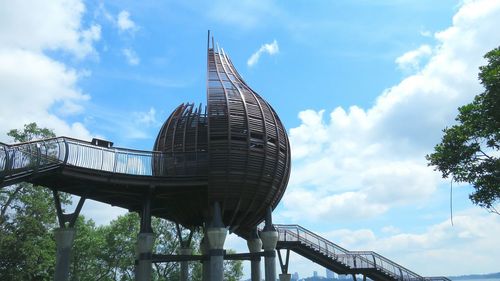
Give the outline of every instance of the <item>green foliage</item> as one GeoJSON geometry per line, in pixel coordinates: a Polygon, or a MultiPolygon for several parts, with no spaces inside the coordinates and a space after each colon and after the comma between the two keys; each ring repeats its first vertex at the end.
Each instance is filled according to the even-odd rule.
{"type": "MultiPolygon", "coordinates": [[[[22,281],[27,280],[53,280],[56,251],[53,230],[58,227],[52,193],[50,189],[23,183],[0,189],[0,280],[22,281]]],[[[73,250],[70,277],[71,281],[133,281],[134,277],[135,250],[140,221],[139,216],[135,213],[129,213],[116,219],[108,225],[98,226],[91,220],[87,220],[80,215],[76,223],[76,234],[73,250]]],[[[161,254],[174,254],[179,247],[175,224],[158,218],[153,218],[152,227],[156,236],[154,252],[161,254]]],[[[11,130],[8,134],[17,142],[24,142],[44,138],[54,137],[54,133],[48,129],[38,127],[35,122],[24,126],[23,130],[11,130]]],[[[162,263],[153,265],[153,281],[179,280],[179,263],[162,263]]],[[[242,261],[226,262],[226,279],[231,281],[240,280],[242,275],[242,261]]],[[[197,262],[190,262],[190,280],[201,280],[201,264],[197,262]]],[[[197,232],[192,236],[193,253],[199,253],[198,246],[202,236],[197,232]]],[[[62,204],[69,204],[71,200],[69,194],[62,194],[61,198],[62,204]]]]}
{"type": "MultiPolygon", "coordinates": [[[[135,251],[140,219],[136,213],[129,213],[115,219],[108,225],[97,227],[91,220],[87,221],[80,217],[76,225],[77,231],[72,261],[71,276],[72,281],[100,280],[105,281],[111,280],[130,281],[134,280],[134,271],[135,251]]],[[[153,218],[152,225],[155,236],[154,252],[158,254],[175,254],[179,247],[175,224],[162,219],[153,218]]],[[[153,281],[179,281],[179,263],[159,263],[153,265],[153,281]]],[[[242,261],[226,261],[224,277],[228,281],[236,281],[242,278],[242,261]]],[[[201,281],[201,262],[190,262],[190,281],[201,281]]],[[[192,238],[193,253],[199,253],[198,245],[201,240],[200,232],[196,232],[192,238]]]]}
{"type": "MultiPolygon", "coordinates": [[[[241,261],[230,261],[226,260],[225,262],[224,260],[224,280],[227,281],[236,281],[241,280],[241,279],[243,275],[243,266],[241,261]]],[[[230,254],[237,253],[231,250],[226,251],[230,254]]]]}
{"type": "Polygon", "coordinates": [[[108,251],[104,250],[107,248],[105,237],[105,230],[101,227],[96,227],[95,223],[91,220],[85,220],[84,216],[79,216],[76,222],[75,227],[77,230],[74,244],[70,275],[70,281],[77,281],[112,280],[110,277],[110,268],[109,263],[106,262],[109,257],[107,257],[108,251]]]}
{"type": "Polygon", "coordinates": [[[443,130],[444,134],[441,143],[435,146],[434,153],[426,156],[430,166],[436,166],[436,170],[440,171],[445,178],[451,176],[454,181],[470,183],[475,189],[470,198],[475,204],[498,213],[494,207],[500,201],[500,159],[499,155],[500,145],[500,46],[484,55],[489,64],[480,67],[479,79],[486,90],[474,98],[473,102],[459,108],[459,113],[456,118],[457,124],[443,130]]]}
{"type": "Polygon", "coordinates": [[[8,132],[7,135],[13,138],[15,142],[25,142],[34,140],[39,139],[55,137],[55,135],[53,131],[47,128],[39,128],[37,124],[35,123],[31,123],[24,125],[24,126],[23,130],[13,129],[8,132]]]}
{"type": "MultiPolygon", "coordinates": [[[[0,280],[49,280],[53,277],[55,258],[55,245],[52,230],[56,225],[55,209],[50,190],[40,187],[36,187],[30,184],[22,183],[0,189],[0,280]]],[[[17,142],[23,142],[43,138],[53,137],[54,133],[50,130],[45,128],[38,128],[35,122],[24,126],[24,130],[11,130],[8,134],[17,142]]],[[[64,197],[66,203],[69,197],[64,197]]]]}

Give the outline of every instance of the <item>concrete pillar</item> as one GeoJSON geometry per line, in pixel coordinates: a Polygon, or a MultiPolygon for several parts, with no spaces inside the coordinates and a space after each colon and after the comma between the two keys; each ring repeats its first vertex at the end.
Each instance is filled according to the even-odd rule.
{"type": "Polygon", "coordinates": [[[138,235],[136,252],[138,263],[136,264],[136,268],[135,281],[150,281],[152,278],[152,252],[154,241],[154,233],[139,233],[138,235]]]}
{"type": "Polygon", "coordinates": [[[291,281],[291,274],[279,274],[279,281],[291,281]]]}
{"type": "Polygon", "coordinates": [[[209,260],[210,268],[210,281],[223,281],[224,250],[224,245],[227,234],[227,230],[224,226],[222,219],[221,208],[219,202],[214,202],[213,209],[213,215],[212,220],[210,226],[206,229],[206,233],[205,238],[208,238],[209,251],[210,261],[209,260]]]}
{"type": "Polygon", "coordinates": [[[276,246],[278,239],[278,232],[274,230],[262,231],[260,236],[262,241],[265,254],[264,262],[265,266],[265,281],[276,281],[276,246]]]}
{"type": "MultiPolygon", "coordinates": [[[[261,281],[261,268],[260,263],[261,259],[260,256],[259,257],[255,257],[251,259],[251,281],[261,281]]],[[[261,252],[262,248],[262,240],[258,237],[257,233],[255,233],[254,237],[247,240],[247,245],[249,249],[250,253],[257,253],[261,252]]]]}
{"type": "MultiPolygon", "coordinates": [[[[202,261],[202,281],[210,281],[210,260],[208,259],[202,261]]],[[[202,255],[207,255],[209,258],[209,251],[210,251],[208,243],[208,239],[205,234],[205,236],[201,241],[200,248],[202,255]]]]}
{"type": "MultiPolygon", "coordinates": [[[[189,275],[188,266],[188,261],[184,261],[180,262],[180,281],[188,281],[188,273],[189,275]]],[[[183,247],[179,249],[179,254],[182,255],[191,255],[192,253],[192,251],[190,247],[183,247]]]]}
{"type": "Polygon", "coordinates": [[[76,232],[75,228],[59,228],[55,230],[55,238],[57,250],[56,257],[56,263],[54,279],[56,281],[65,281],[69,280],[70,264],[72,252],[72,248],[76,232]]]}
{"type": "Polygon", "coordinates": [[[276,247],[278,240],[278,233],[275,228],[272,222],[272,207],[268,207],[266,214],[265,225],[263,230],[260,235],[263,244],[264,252],[265,277],[265,281],[276,281],[276,247]]]}
{"type": "Polygon", "coordinates": [[[227,233],[227,229],[223,227],[212,227],[207,229],[207,235],[209,243],[210,253],[209,251],[210,259],[210,281],[223,281],[223,270],[224,252],[223,248],[225,240],[227,233]]]}

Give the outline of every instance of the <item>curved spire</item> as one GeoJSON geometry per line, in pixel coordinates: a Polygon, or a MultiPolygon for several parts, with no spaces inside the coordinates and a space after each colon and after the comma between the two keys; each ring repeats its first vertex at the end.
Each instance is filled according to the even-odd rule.
{"type": "Polygon", "coordinates": [[[229,224],[243,224],[249,217],[264,219],[267,207],[275,207],[283,194],[288,180],[290,168],[290,148],[287,135],[283,125],[274,110],[263,98],[250,88],[237,71],[226,52],[217,45],[209,34],[209,41],[207,53],[207,112],[210,159],[209,180],[209,194],[215,194],[213,200],[222,200],[224,206],[234,205],[228,208],[233,210],[229,224]],[[248,197],[246,202],[234,202],[231,197],[243,194],[248,197]]]}

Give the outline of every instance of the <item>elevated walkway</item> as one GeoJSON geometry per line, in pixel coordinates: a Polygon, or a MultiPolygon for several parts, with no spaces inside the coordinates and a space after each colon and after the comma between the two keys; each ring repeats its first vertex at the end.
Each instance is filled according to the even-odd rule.
{"type": "Polygon", "coordinates": [[[339,274],[358,275],[363,275],[373,280],[382,281],[393,281],[400,280],[409,281],[418,280],[439,281],[437,280],[450,281],[447,277],[423,277],[408,269],[374,252],[368,251],[349,251],[318,235],[298,225],[275,225],[279,234],[279,238],[277,248],[290,250],[314,262],[339,274]]]}
{"type": "Polygon", "coordinates": [[[64,137],[53,138],[9,145],[0,142],[0,188],[21,182],[27,182],[37,185],[48,187],[54,190],[66,192],[127,209],[131,211],[140,211],[143,201],[143,195],[148,188],[154,187],[154,207],[152,214],[159,217],[170,219],[181,216],[190,216],[195,217],[200,214],[177,214],[163,207],[190,204],[199,204],[208,185],[207,166],[207,152],[190,153],[180,152],[170,154],[152,151],[143,151],[103,146],[76,139],[64,137]],[[186,194],[196,194],[199,196],[186,196],[186,194]]]}
{"type": "MultiPolygon", "coordinates": [[[[101,146],[80,140],[64,137],[53,138],[11,145],[0,143],[0,188],[21,182],[26,182],[73,194],[135,211],[141,211],[144,189],[155,186],[152,215],[168,219],[174,219],[180,216],[201,217],[201,214],[177,214],[160,207],[191,204],[200,204],[204,199],[203,192],[208,186],[207,156],[206,152],[192,153],[176,153],[168,154],[157,152],[133,150],[101,146]],[[185,194],[198,194],[199,198],[193,198],[185,194]]],[[[423,277],[400,265],[374,252],[362,251],[349,251],[298,225],[275,225],[279,233],[278,249],[290,250],[339,274],[361,274],[373,280],[389,281],[404,280],[441,280],[450,281],[444,277],[423,277]]]]}
{"type": "Polygon", "coordinates": [[[125,175],[143,177],[173,178],[178,177],[207,177],[207,152],[190,153],[186,152],[170,153],[170,154],[152,151],[144,151],[102,146],[76,139],[64,137],[59,137],[9,145],[0,142],[0,187],[24,181],[58,168],[72,168],[94,173],[97,177],[102,173],[109,173],[115,175],[125,175]]]}

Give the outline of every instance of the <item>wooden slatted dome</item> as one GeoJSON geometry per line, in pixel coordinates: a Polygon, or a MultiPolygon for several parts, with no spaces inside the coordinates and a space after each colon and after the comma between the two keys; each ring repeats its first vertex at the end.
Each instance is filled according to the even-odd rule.
{"type": "MultiPolygon", "coordinates": [[[[177,107],[161,128],[155,143],[154,150],[170,153],[182,152],[192,154],[193,167],[208,174],[208,183],[206,194],[183,199],[186,203],[186,211],[176,203],[178,209],[171,212],[172,218],[187,226],[194,226],[200,223],[200,218],[194,217],[201,214],[205,222],[210,221],[211,207],[217,200],[221,205],[224,224],[239,234],[245,234],[264,219],[266,210],[269,206],[274,209],[284,193],[290,173],[290,147],[285,128],[273,108],[259,95],[249,87],[238,73],[230,59],[224,51],[214,47],[208,47],[207,64],[207,107],[184,104],[177,107]],[[186,213],[192,213],[192,218],[186,217],[186,213]],[[209,159],[198,159],[203,155],[209,159]]],[[[156,165],[156,169],[170,169],[176,165],[156,165]]]]}

